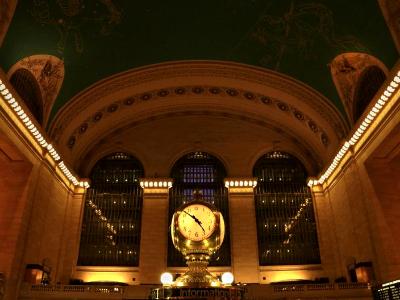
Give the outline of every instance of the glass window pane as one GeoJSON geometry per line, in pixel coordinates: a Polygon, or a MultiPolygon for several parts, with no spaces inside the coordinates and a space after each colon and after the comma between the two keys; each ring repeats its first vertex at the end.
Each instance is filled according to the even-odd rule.
{"type": "Polygon", "coordinates": [[[311,194],[306,182],[307,175],[304,167],[298,159],[286,153],[275,151],[265,155],[258,160],[253,170],[253,175],[259,180],[255,190],[255,200],[259,253],[259,265],[277,265],[312,264],[320,263],[319,249],[311,194]]]}
{"type": "Polygon", "coordinates": [[[90,177],[91,181],[91,187],[87,192],[85,199],[85,204],[80,246],[78,265],[95,266],[139,266],[139,251],[142,198],[142,190],[139,183],[139,178],[143,176],[143,168],[137,160],[130,156],[123,153],[115,153],[100,160],[93,169],[90,177]]]}

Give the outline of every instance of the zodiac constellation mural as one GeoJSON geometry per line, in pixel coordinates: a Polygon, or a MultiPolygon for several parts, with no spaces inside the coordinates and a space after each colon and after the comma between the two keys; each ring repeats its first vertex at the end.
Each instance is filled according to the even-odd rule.
{"type": "Polygon", "coordinates": [[[313,55],[317,55],[314,49],[322,44],[325,46],[333,48],[340,52],[349,50],[356,51],[366,51],[366,48],[352,35],[341,36],[335,35],[333,15],[331,10],[323,4],[314,2],[308,3],[291,1],[288,7],[282,15],[274,15],[269,12],[273,2],[270,2],[255,25],[240,42],[241,43],[234,48],[239,49],[244,43],[255,42],[258,47],[263,47],[263,53],[259,62],[263,66],[279,70],[286,55],[291,55],[295,54],[304,59],[314,59],[313,55]]]}
{"type": "Polygon", "coordinates": [[[106,35],[110,34],[114,27],[120,23],[121,19],[121,12],[115,5],[112,0],[99,0],[95,1],[77,0],[59,0],[55,1],[49,0],[33,0],[30,12],[34,19],[42,25],[47,25],[54,26],[57,30],[59,34],[59,39],[57,45],[57,51],[61,54],[63,54],[68,43],[73,43],[76,52],[81,53],[84,51],[84,40],[82,30],[88,27],[102,35],[106,35]]]}

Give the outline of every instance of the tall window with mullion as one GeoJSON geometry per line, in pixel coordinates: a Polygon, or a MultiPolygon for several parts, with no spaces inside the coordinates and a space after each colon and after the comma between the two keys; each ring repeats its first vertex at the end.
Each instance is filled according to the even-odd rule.
{"type": "Polygon", "coordinates": [[[93,266],[138,266],[139,260],[140,226],[141,221],[142,193],[139,183],[139,178],[144,176],[144,172],[141,163],[133,157],[124,153],[115,153],[98,161],[94,167],[90,176],[91,186],[86,195],[79,254],[78,265],[93,266]]]}
{"type": "MultiPolygon", "coordinates": [[[[171,172],[171,176],[174,180],[173,186],[170,190],[169,199],[169,220],[171,220],[172,216],[176,209],[189,201],[193,200],[193,192],[197,190],[200,191],[204,200],[216,206],[221,212],[224,218],[226,229],[224,241],[220,249],[211,257],[210,266],[229,266],[231,262],[230,255],[229,223],[228,200],[227,190],[224,185],[224,179],[226,176],[225,168],[219,160],[211,155],[204,152],[194,152],[186,155],[176,162],[171,172]]],[[[168,243],[168,266],[174,267],[187,266],[181,253],[174,248],[169,234],[168,243]]]]}
{"type": "Polygon", "coordinates": [[[287,153],[275,151],[262,156],[256,163],[253,170],[253,175],[259,180],[255,190],[255,201],[260,265],[284,265],[307,264],[320,264],[320,257],[312,199],[310,191],[306,183],[307,174],[305,168],[298,159],[287,153]]]}

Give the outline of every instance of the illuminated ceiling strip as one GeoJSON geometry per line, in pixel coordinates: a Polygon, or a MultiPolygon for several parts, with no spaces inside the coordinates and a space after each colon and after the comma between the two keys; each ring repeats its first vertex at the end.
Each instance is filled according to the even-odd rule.
{"type": "Polygon", "coordinates": [[[331,174],[336,170],[336,168],[341,161],[344,156],[349,150],[350,146],[353,146],[357,144],[368,128],[374,121],[378,114],[391,98],[392,95],[396,90],[399,86],[400,82],[400,71],[394,76],[392,81],[388,84],[384,92],[380,96],[363,121],[355,131],[348,141],[346,141],[338,152],[333,160],[329,166],[323,174],[317,179],[311,179],[307,182],[309,187],[315,186],[323,183],[330,178],[331,174]]]}
{"type": "Polygon", "coordinates": [[[56,150],[45,138],[31,120],[26,114],[12,94],[7,88],[6,84],[0,79],[0,90],[1,98],[9,105],[16,115],[20,120],[25,128],[29,131],[42,148],[46,150],[50,155],[54,161],[58,163],[58,166],[62,172],[74,186],[78,186],[86,188],[89,188],[89,182],[85,181],[78,180],[65,165],[60,156],[56,150]]]}

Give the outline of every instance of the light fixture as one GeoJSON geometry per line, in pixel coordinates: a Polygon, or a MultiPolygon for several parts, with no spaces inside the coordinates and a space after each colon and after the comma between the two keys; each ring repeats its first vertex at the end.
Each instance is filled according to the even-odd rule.
{"type": "Polygon", "coordinates": [[[173,282],[173,276],[172,274],[168,272],[165,272],[161,274],[160,279],[161,283],[165,286],[170,286],[173,282]]]}
{"type": "Polygon", "coordinates": [[[172,186],[172,181],[171,179],[167,179],[159,180],[161,179],[156,180],[148,179],[142,179],[144,180],[140,180],[140,184],[141,188],[171,188],[172,186]]]}
{"type": "Polygon", "coordinates": [[[224,180],[225,184],[225,187],[228,188],[241,188],[245,187],[250,188],[254,188],[257,184],[257,180],[253,180],[253,178],[228,178],[224,180]],[[237,179],[238,180],[233,180],[233,179],[237,179]]]}
{"type": "Polygon", "coordinates": [[[221,277],[221,280],[223,284],[227,286],[232,284],[234,280],[234,277],[232,273],[230,272],[224,272],[221,277]]]}

